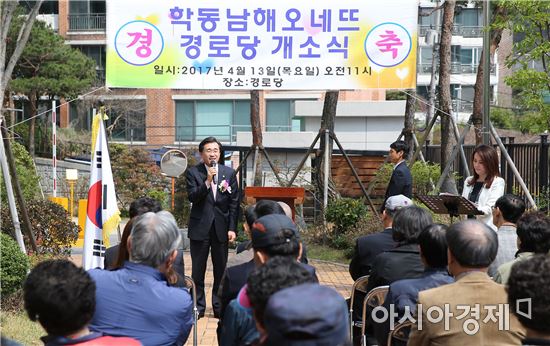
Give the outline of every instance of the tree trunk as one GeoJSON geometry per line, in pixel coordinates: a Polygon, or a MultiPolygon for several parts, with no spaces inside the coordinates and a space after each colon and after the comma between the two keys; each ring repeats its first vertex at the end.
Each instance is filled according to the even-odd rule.
{"type": "Polygon", "coordinates": [[[416,102],[416,90],[409,90],[407,97],[405,114],[404,125],[404,140],[409,146],[409,151],[405,160],[409,161],[411,159],[414,152],[415,145],[413,136],[414,130],[414,118],[416,102]]]}
{"type": "MultiPolygon", "coordinates": [[[[263,140],[261,124],[260,119],[260,90],[252,90],[250,95],[251,97],[251,106],[250,119],[253,145],[257,148],[262,147],[263,140]]],[[[253,186],[262,186],[262,157],[258,151],[258,155],[254,155],[254,172],[256,172],[255,176],[253,177],[254,181],[253,186]]]]}
{"type": "Polygon", "coordinates": [[[28,211],[23,195],[17,174],[15,163],[15,159],[11,150],[11,144],[5,127],[3,125],[1,128],[4,145],[5,152],[11,177],[12,183],[15,193],[23,221],[24,230],[30,243],[32,250],[37,254],[37,247],[34,236],[32,231],[32,227],[28,213],[28,211]]]}
{"type": "MultiPolygon", "coordinates": [[[[447,0],[444,4],[444,8],[441,35],[439,57],[440,57],[439,80],[439,114],[441,121],[441,172],[443,172],[444,168],[451,159],[452,148],[456,145],[456,140],[454,136],[454,132],[451,121],[449,117],[452,116],[452,111],[450,87],[451,53],[451,44],[455,5],[455,0],[447,0]]],[[[456,183],[450,173],[444,180],[441,189],[442,192],[457,193],[456,183]]]]}
{"type": "MultiPolygon", "coordinates": [[[[485,52],[482,50],[476,76],[476,80],[474,88],[473,112],[472,116],[475,133],[476,146],[477,145],[483,144],[482,131],[483,131],[482,126],[483,102],[483,89],[484,67],[483,62],[485,58],[484,56],[485,52]]],[[[490,50],[491,58],[494,57],[494,54],[500,43],[502,36],[503,28],[499,28],[495,29],[492,29],[491,34],[490,50]]],[[[506,10],[497,4],[494,9],[492,18],[496,18],[498,16],[506,16],[507,12],[506,10]]],[[[485,129],[485,131],[489,131],[489,129],[485,129]]]]}
{"type": "MultiPolygon", "coordinates": [[[[320,149],[317,153],[314,167],[314,172],[316,172],[316,178],[314,182],[316,194],[322,202],[324,199],[324,188],[325,166],[325,151],[328,151],[329,155],[328,167],[329,177],[328,194],[327,199],[330,201],[338,196],[334,183],[330,174],[331,170],[331,160],[333,145],[333,140],[329,138],[328,144],[326,141],[325,134],[323,131],[320,138],[320,149]]],[[[337,103],[339,94],[339,90],[332,90],[325,93],[325,97],[321,122],[321,130],[327,130],[331,133],[334,133],[334,129],[337,103]]],[[[324,212],[325,212],[323,203],[320,203],[321,207],[321,214],[324,221],[324,212]]]]}
{"type": "MultiPolygon", "coordinates": [[[[16,1],[0,1],[0,86],[0,96],[4,96],[14,68],[21,55],[30,35],[31,30],[41,5],[44,0],[39,0],[34,3],[33,7],[24,22],[19,32],[15,49],[8,61],[7,59],[6,52],[6,41],[10,25],[16,8],[19,3],[16,1]]],[[[3,102],[0,102],[0,113],[2,113],[3,106],[3,102]]]]}
{"type": "Polygon", "coordinates": [[[29,153],[34,159],[35,155],[35,130],[36,124],[37,104],[38,96],[33,92],[31,92],[29,101],[30,103],[30,115],[31,117],[29,125],[29,140],[28,147],[29,153]]]}

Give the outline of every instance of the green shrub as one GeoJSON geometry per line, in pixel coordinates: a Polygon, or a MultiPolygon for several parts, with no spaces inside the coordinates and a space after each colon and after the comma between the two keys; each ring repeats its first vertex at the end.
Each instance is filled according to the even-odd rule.
{"type": "Polygon", "coordinates": [[[367,211],[363,199],[344,198],[341,198],[330,201],[325,212],[325,217],[327,222],[334,223],[334,232],[336,237],[355,227],[360,218],[366,215],[367,211]]]}
{"type": "MultiPolygon", "coordinates": [[[[11,146],[16,165],[17,174],[24,198],[27,200],[33,199],[37,197],[39,192],[39,178],[36,172],[33,160],[24,146],[16,142],[12,141],[11,146]]],[[[7,204],[5,185],[2,176],[1,182],[1,189],[2,205],[7,204]]],[[[2,175],[0,171],[0,177],[2,175]]]]}
{"type": "MultiPolygon", "coordinates": [[[[432,188],[430,180],[436,185],[441,175],[441,169],[440,164],[428,162],[424,163],[421,161],[417,161],[411,166],[409,166],[413,182],[413,195],[424,195],[437,193],[432,188]]],[[[393,164],[388,163],[381,166],[377,172],[375,177],[377,186],[385,188],[388,184],[393,172],[393,164]]],[[[454,178],[458,180],[459,176],[454,172],[454,178]]]]}
{"type": "Polygon", "coordinates": [[[517,126],[517,122],[516,115],[512,111],[508,109],[496,108],[491,108],[490,119],[495,128],[506,129],[513,129],[517,126]]]}
{"type": "Polygon", "coordinates": [[[16,241],[9,235],[2,233],[0,236],[0,252],[1,256],[0,267],[0,280],[1,284],[0,289],[0,295],[3,297],[8,296],[20,289],[28,271],[30,266],[29,260],[26,254],[22,253],[16,241]]]}
{"type": "Polygon", "coordinates": [[[538,134],[548,130],[549,126],[548,114],[550,111],[550,105],[547,109],[548,113],[540,112],[527,112],[518,117],[518,126],[521,132],[523,133],[538,134]]]}
{"type": "Polygon", "coordinates": [[[428,163],[424,163],[420,161],[416,161],[411,168],[411,173],[413,180],[413,193],[416,195],[423,195],[432,194],[436,191],[432,191],[432,187],[430,181],[436,186],[441,174],[441,168],[439,164],[427,162],[428,163]]]}
{"type": "Polygon", "coordinates": [[[160,198],[159,202],[164,203],[167,197],[164,191],[169,185],[168,181],[162,176],[160,169],[152,159],[150,155],[146,150],[139,148],[131,147],[121,144],[112,144],[109,146],[110,152],[110,157],[114,181],[116,188],[121,210],[127,210],[131,202],[139,198],[146,196],[151,196],[154,198],[160,198]]]}
{"type": "MultiPolygon", "coordinates": [[[[72,222],[67,211],[59,205],[48,200],[32,200],[27,202],[28,211],[31,224],[38,248],[38,254],[46,254],[68,256],[70,253],[72,245],[78,238],[79,226],[72,222]]],[[[3,206],[1,214],[2,218],[2,232],[10,234],[14,233],[13,224],[7,206],[3,206]]],[[[29,242],[25,235],[24,236],[27,248],[30,248],[29,242]]]]}

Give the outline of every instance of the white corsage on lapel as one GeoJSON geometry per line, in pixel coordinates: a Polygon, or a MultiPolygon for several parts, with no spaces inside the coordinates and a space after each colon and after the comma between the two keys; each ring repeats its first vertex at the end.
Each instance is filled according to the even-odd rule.
{"type": "Polygon", "coordinates": [[[222,176],[222,181],[219,183],[218,188],[221,193],[223,193],[228,192],[230,195],[232,191],[231,188],[231,187],[228,182],[225,178],[225,176],[222,176]]]}

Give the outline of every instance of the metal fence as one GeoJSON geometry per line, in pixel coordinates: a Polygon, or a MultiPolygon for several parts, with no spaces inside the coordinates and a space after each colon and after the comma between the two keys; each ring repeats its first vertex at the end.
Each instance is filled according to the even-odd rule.
{"type": "MultiPolygon", "coordinates": [[[[550,187],[549,161],[550,151],[550,143],[548,143],[548,134],[540,135],[540,143],[514,143],[514,137],[503,137],[501,138],[508,153],[512,159],[517,169],[534,199],[539,205],[539,199],[544,197],[548,198],[547,194],[550,187]]],[[[506,180],[506,193],[512,193],[520,195],[524,195],[519,183],[513,173],[504,156],[500,154],[500,166],[501,176],[506,180]]],[[[427,145],[423,150],[426,160],[432,162],[437,163],[441,163],[440,149],[440,145],[427,145]]],[[[459,178],[457,182],[459,191],[462,189],[464,178],[466,178],[466,170],[458,156],[453,163],[452,171],[457,172],[459,178]]],[[[470,160],[474,147],[473,145],[464,145],[464,151],[469,165],[471,165],[470,160]]],[[[499,146],[494,147],[500,152],[499,146]]],[[[469,171],[472,172],[471,166],[469,171]]]]}
{"type": "Polygon", "coordinates": [[[106,14],[69,14],[69,31],[105,31],[106,27],[106,14]]]}

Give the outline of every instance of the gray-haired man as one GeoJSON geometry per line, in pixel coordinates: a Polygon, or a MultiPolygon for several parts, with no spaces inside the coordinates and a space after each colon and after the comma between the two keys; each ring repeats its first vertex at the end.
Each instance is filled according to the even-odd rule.
{"type": "Polygon", "coordinates": [[[114,271],[95,269],[88,271],[96,284],[96,310],[90,326],[91,330],[114,336],[120,335],[129,336],[137,339],[145,345],[181,345],[186,341],[192,326],[192,301],[188,292],[182,288],[168,286],[164,273],[172,266],[177,255],[177,248],[181,240],[181,236],[173,216],[168,211],[149,212],[137,217],[127,242],[130,258],[121,269],[114,271]]]}

